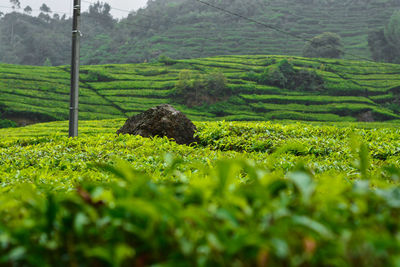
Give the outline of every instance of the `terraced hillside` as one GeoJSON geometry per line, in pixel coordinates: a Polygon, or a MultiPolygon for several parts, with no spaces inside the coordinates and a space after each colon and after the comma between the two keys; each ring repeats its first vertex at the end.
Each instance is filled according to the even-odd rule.
{"type": "MultiPolygon", "coordinates": [[[[400,2],[396,0],[374,0],[370,1],[360,0],[338,0],[334,1],[316,0],[254,0],[240,1],[236,0],[202,1],[250,18],[289,34],[285,34],[256,24],[225,13],[219,10],[191,0],[171,0],[167,1],[153,1],[137,16],[133,16],[127,19],[125,23],[135,23],[141,25],[152,25],[146,32],[141,28],[133,29],[132,40],[129,40],[129,46],[123,46],[122,50],[126,51],[130,60],[149,59],[150,55],[163,53],[173,58],[190,58],[220,55],[255,54],[274,54],[300,56],[305,44],[302,40],[293,36],[309,39],[324,32],[333,32],[338,34],[342,37],[347,59],[356,59],[353,55],[370,57],[367,38],[370,31],[383,28],[394,11],[400,9],[400,2]],[[149,31],[156,32],[149,38],[149,31]]],[[[108,61],[101,60],[98,62],[110,62],[113,56],[110,52],[108,61]]]]}
{"type": "MultiPolygon", "coordinates": [[[[95,7],[95,2],[89,12],[82,12],[82,56],[81,60],[83,64],[133,63],[148,62],[164,55],[177,59],[197,58],[224,55],[272,54],[301,56],[306,41],[321,33],[329,31],[340,35],[343,42],[346,59],[358,59],[354,55],[366,58],[372,58],[368,45],[368,35],[385,27],[393,13],[400,9],[400,0],[233,0],[151,0],[146,7],[130,14],[125,18],[114,21],[106,7],[102,10],[102,5],[95,7]],[[222,12],[220,8],[238,14],[242,17],[222,12]],[[247,21],[244,17],[260,22],[247,21]]],[[[10,9],[12,12],[0,17],[0,31],[3,36],[0,40],[0,61],[5,63],[35,65],[65,65],[70,63],[70,37],[71,17],[36,17],[10,9]]],[[[125,8],[117,5],[116,9],[125,8]]]]}
{"type": "MultiPolygon", "coordinates": [[[[162,103],[171,103],[195,120],[272,120],[287,119],[317,121],[376,121],[400,119],[399,97],[400,89],[400,65],[353,61],[258,55],[259,56],[229,56],[184,60],[162,63],[85,66],[81,67],[80,102],[80,119],[100,119],[126,117],[162,103]],[[186,69],[195,74],[223,73],[227,79],[227,84],[233,93],[230,98],[213,104],[190,107],[175,102],[171,95],[179,78],[179,74],[186,69]],[[285,89],[252,81],[249,76],[262,74],[272,62],[278,63],[284,60],[290,62],[296,70],[311,71],[323,79],[324,89],[316,91],[294,88],[285,89]]],[[[21,123],[50,120],[64,120],[68,118],[69,94],[69,67],[36,67],[1,64],[0,69],[0,109],[3,116],[21,123]]]]}

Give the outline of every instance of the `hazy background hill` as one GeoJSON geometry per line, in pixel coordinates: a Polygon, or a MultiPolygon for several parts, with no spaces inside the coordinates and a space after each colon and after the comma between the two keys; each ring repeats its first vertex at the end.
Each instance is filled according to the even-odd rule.
{"type": "MultiPolygon", "coordinates": [[[[110,14],[110,6],[102,3],[93,4],[82,16],[82,64],[129,63],[150,61],[164,55],[177,59],[202,57],[218,55],[249,54],[279,54],[301,56],[305,42],[290,36],[224,13],[193,0],[151,0],[146,7],[120,20],[114,19],[110,14]]],[[[309,39],[318,34],[329,31],[340,35],[346,52],[345,58],[352,58],[351,54],[372,58],[368,45],[368,35],[385,27],[394,11],[400,8],[400,0],[245,0],[208,0],[207,2],[288,32],[293,35],[309,39]]],[[[31,16],[29,11],[23,11],[23,7],[17,12],[2,15],[0,22],[0,61],[6,63],[40,65],[61,65],[70,63],[70,42],[71,18],[54,14],[49,10],[44,10],[36,17],[31,16]]]]}

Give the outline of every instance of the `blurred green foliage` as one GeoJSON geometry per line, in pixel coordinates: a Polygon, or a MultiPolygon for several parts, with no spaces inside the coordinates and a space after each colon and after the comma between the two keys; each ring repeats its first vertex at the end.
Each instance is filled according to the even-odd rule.
{"type": "Polygon", "coordinates": [[[399,153],[398,127],[393,124],[359,124],[315,125],[303,123],[276,124],[267,122],[262,123],[214,122],[197,123],[200,144],[196,147],[181,146],[165,138],[145,138],[133,136],[115,136],[114,131],[124,120],[86,121],[81,126],[81,137],[72,139],[67,138],[67,122],[56,122],[15,129],[0,129],[0,170],[2,181],[0,200],[0,263],[5,266],[25,265],[34,266],[72,265],[95,266],[157,265],[162,266],[224,266],[234,264],[238,266],[265,266],[269,265],[312,266],[396,266],[399,258],[400,171],[398,167],[399,153]]]}

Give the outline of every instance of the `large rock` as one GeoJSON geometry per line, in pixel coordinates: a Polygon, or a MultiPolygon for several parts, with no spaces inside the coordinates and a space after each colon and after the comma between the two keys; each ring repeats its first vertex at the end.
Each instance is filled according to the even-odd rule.
{"type": "Polygon", "coordinates": [[[144,137],[148,137],[155,136],[172,138],[179,144],[190,144],[197,141],[194,135],[196,128],[194,124],[181,112],[177,110],[170,105],[166,104],[162,104],[130,118],[126,121],[122,128],[117,131],[117,134],[123,134],[140,135],[144,137]]]}

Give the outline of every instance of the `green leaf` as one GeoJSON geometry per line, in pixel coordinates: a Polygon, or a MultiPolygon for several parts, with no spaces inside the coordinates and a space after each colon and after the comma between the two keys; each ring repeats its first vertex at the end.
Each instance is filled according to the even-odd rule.
{"type": "Polygon", "coordinates": [[[215,234],[211,233],[210,233],[208,234],[207,235],[207,240],[211,248],[212,248],[218,251],[222,252],[224,250],[224,246],[215,234]]]}
{"type": "Polygon", "coordinates": [[[300,225],[308,229],[311,229],[322,237],[327,239],[331,239],[335,236],[334,235],[329,229],[322,224],[306,216],[293,216],[293,222],[298,225],[300,225]]]}
{"type": "Polygon", "coordinates": [[[299,191],[301,193],[302,199],[304,203],[308,203],[313,194],[315,190],[316,186],[313,180],[309,174],[304,172],[293,172],[295,173],[291,173],[288,175],[290,180],[294,183],[296,187],[299,191]]]}
{"type": "Polygon", "coordinates": [[[275,252],[278,257],[283,259],[287,257],[289,253],[289,247],[286,241],[278,238],[274,238],[270,240],[272,247],[273,247],[275,252]]]}
{"type": "Polygon", "coordinates": [[[53,228],[54,225],[57,212],[57,205],[53,195],[52,194],[48,194],[47,197],[47,208],[46,212],[47,222],[47,231],[50,232],[53,228]]]}
{"type": "Polygon", "coordinates": [[[362,179],[369,179],[369,174],[368,170],[370,166],[369,159],[369,150],[367,144],[363,143],[362,143],[360,147],[359,153],[360,163],[360,167],[361,175],[362,179]]]}
{"type": "Polygon", "coordinates": [[[27,251],[25,248],[20,246],[13,249],[9,252],[8,257],[10,261],[17,261],[23,259],[27,251]]]}
{"type": "Polygon", "coordinates": [[[398,187],[394,187],[396,188],[391,188],[384,190],[380,189],[376,189],[375,191],[377,195],[383,198],[387,203],[389,207],[396,208],[400,208],[400,188],[398,187]]]}
{"type": "Polygon", "coordinates": [[[114,266],[122,266],[122,265],[126,260],[131,259],[133,258],[135,254],[135,250],[131,247],[125,244],[118,244],[114,249],[115,259],[114,266]]]}
{"type": "Polygon", "coordinates": [[[90,220],[89,219],[83,212],[79,212],[75,217],[74,222],[74,228],[76,232],[80,235],[83,233],[84,229],[84,228],[88,223],[89,225],[90,220]]]}

